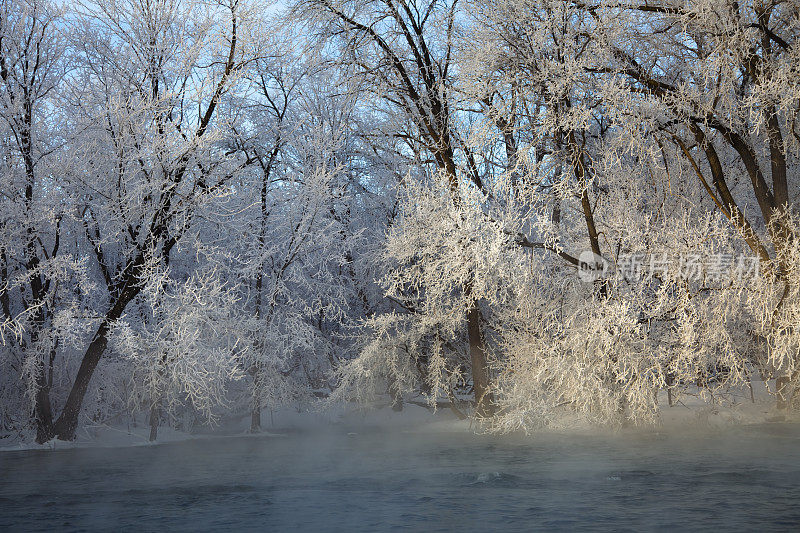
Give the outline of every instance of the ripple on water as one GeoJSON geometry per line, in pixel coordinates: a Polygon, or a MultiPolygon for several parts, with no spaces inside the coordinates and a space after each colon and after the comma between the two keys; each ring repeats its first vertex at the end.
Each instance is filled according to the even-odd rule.
{"type": "Polygon", "coordinates": [[[477,485],[492,486],[510,488],[514,488],[519,487],[524,484],[524,479],[520,476],[498,471],[488,471],[490,472],[464,473],[457,473],[452,476],[453,481],[456,485],[463,486],[472,486],[477,485]]]}

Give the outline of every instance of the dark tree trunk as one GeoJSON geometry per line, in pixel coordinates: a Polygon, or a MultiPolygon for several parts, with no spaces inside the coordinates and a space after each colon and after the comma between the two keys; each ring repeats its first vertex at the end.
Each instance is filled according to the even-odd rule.
{"type": "Polygon", "coordinates": [[[62,412],[55,424],[54,429],[55,435],[61,440],[74,440],[78,423],[78,419],[83,400],[93,373],[107,345],[108,321],[106,320],[99,327],[83,358],[73,385],[62,412]]]}
{"type": "Polygon", "coordinates": [[[675,376],[673,372],[667,371],[665,378],[665,382],[668,399],[668,404],[671,408],[674,405],[673,390],[675,386],[675,376]]]}
{"type": "MultiPolygon", "coordinates": [[[[50,396],[51,381],[48,377],[48,369],[43,360],[37,358],[35,365],[35,373],[36,391],[34,399],[34,415],[36,426],[36,443],[41,444],[50,440],[54,437],[53,417],[50,396]]],[[[36,349],[37,338],[44,326],[44,319],[42,307],[37,312],[34,321],[34,330],[31,336],[31,341],[30,345],[32,349],[36,349]]],[[[52,363],[54,355],[52,352],[50,358],[50,372],[52,372],[52,363]]]]}
{"type": "Polygon", "coordinates": [[[161,410],[159,405],[156,401],[151,407],[149,418],[150,428],[149,441],[153,442],[157,440],[159,426],[160,422],[161,410]]]}
{"type": "MultiPolygon", "coordinates": [[[[54,437],[53,419],[50,395],[52,380],[52,367],[55,354],[55,349],[50,350],[48,366],[42,358],[37,357],[34,370],[35,374],[36,392],[34,398],[34,415],[37,433],[36,442],[41,444],[50,440],[54,437]]],[[[30,350],[37,350],[37,343],[46,323],[46,308],[42,306],[36,310],[33,320],[33,326],[29,346],[30,350]]],[[[36,301],[43,301],[46,293],[45,286],[40,276],[34,276],[31,283],[32,292],[36,301]]],[[[38,258],[28,264],[38,265],[38,258]]]]}
{"type": "Polygon", "coordinates": [[[250,433],[259,433],[261,430],[261,410],[260,405],[254,404],[251,411],[251,418],[250,433]]]}
{"type": "Polygon", "coordinates": [[[108,344],[108,336],[110,325],[120,317],[126,307],[141,291],[140,279],[143,266],[145,262],[145,254],[141,249],[134,258],[130,261],[117,285],[111,288],[111,293],[119,295],[113,302],[103,321],[98,328],[83,357],[74,382],[64,407],[54,427],[56,437],[61,440],[74,440],[81,408],[91,378],[108,344]]]}
{"type": "Polygon", "coordinates": [[[476,301],[467,312],[469,352],[471,361],[475,406],[475,414],[479,417],[489,417],[493,416],[495,409],[494,399],[489,386],[489,371],[485,346],[480,327],[481,314],[476,301]]]}
{"type": "Polygon", "coordinates": [[[790,391],[790,381],[789,377],[784,375],[776,378],[776,390],[777,400],[776,405],[778,409],[785,410],[789,408],[791,396],[790,391]]]}
{"type": "Polygon", "coordinates": [[[398,381],[395,376],[389,376],[389,393],[391,401],[391,406],[393,411],[397,412],[401,412],[403,409],[403,400],[398,383],[398,381]]]}
{"type": "Polygon", "coordinates": [[[36,377],[37,389],[35,397],[35,404],[34,413],[36,421],[36,430],[37,428],[36,442],[41,444],[50,440],[55,436],[51,404],[49,395],[50,389],[43,361],[38,361],[36,367],[36,377]]]}
{"type": "MultiPolygon", "coordinates": [[[[258,363],[251,365],[250,372],[252,378],[251,401],[252,401],[251,410],[251,418],[250,433],[257,433],[261,431],[261,393],[263,385],[263,367],[258,363]]],[[[258,345],[256,349],[262,349],[258,345]]],[[[257,315],[260,315],[257,308],[257,315]]]]}

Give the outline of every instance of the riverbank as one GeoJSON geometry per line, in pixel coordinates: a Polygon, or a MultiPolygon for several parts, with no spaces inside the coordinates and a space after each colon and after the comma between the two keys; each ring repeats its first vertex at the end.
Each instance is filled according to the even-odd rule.
{"type": "MultiPolygon", "coordinates": [[[[263,431],[254,434],[249,432],[250,414],[223,420],[213,426],[199,426],[189,433],[164,426],[160,427],[157,441],[149,442],[149,427],[146,423],[106,424],[86,424],[79,429],[76,440],[69,442],[54,440],[40,445],[33,442],[34,432],[0,435],[0,451],[51,450],[82,448],[111,448],[135,446],[149,446],[176,442],[234,437],[266,438],[298,433],[327,432],[355,433],[366,429],[370,431],[390,430],[420,432],[485,432],[486,428],[471,420],[460,420],[447,408],[432,410],[419,401],[405,403],[402,412],[396,412],[389,408],[386,402],[370,407],[351,405],[323,405],[286,408],[272,412],[265,410],[262,414],[263,431]]],[[[665,390],[658,394],[659,414],[657,425],[632,428],[600,428],[570,414],[566,407],[563,417],[542,428],[529,432],[529,437],[541,432],[553,433],[664,432],[713,429],[744,425],[800,422],[800,414],[796,412],[780,412],[776,410],[774,398],[769,389],[770,384],[759,381],[753,383],[752,397],[748,388],[715,396],[695,390],[675,396],[671,407],[665,390]]]]}

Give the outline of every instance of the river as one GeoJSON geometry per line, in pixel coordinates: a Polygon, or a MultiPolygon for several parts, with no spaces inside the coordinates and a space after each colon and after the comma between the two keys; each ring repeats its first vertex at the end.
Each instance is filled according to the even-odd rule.
{"type": "Polygon", "coordinates": [[[155,531],[237,530],[282,531],[415,531],[656,530],[783,531],[800,529],[800,426],[793,424],[761,424],[678,434],[647,430],[589,434],[547,432],[536,435],[492,436],[450,431],[389,431],[381,427],[344,427],[318,432],[301,431],[273,437],[215,437],[151,446],[0,452],[0,531],[75,531],[92,530],[155,531]]]}

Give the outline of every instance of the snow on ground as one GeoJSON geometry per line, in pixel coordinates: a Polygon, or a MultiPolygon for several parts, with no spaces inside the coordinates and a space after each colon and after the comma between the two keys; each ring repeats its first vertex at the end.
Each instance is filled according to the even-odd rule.
{"type": "Polygon", "coordinates": [[[75,441],[69,442],[56,440],[40,445],[33,442],[33,434],[0,436],[0,451],[35,450],[52,450],[69,448],[146,446],[195,439],[209,439],[236,436],[248,436],[253,438],[280,437],[290,433],[305,433],[315,431],[345,431],[353,436],[361,431],[402,430],[439,431],[469,431],[469,422],[457,420],[450,411],[439,410],[435,412],[413,404],[407,404],[402,412],[394,412],[389,407],[369,408],[350,406],[338,406],[317,410],[290,408],[272,412],[265,410],[262,414],[262,431],[254,435],[249,432],[250,414],[224,420],[214,427],[200,427],[191,433],[180,431],[164,426],[159,427],[157,441],[149,442],[149,426],[145,424],[120,426],[116,425],[85,425],[79,428],[75,441]]]}

